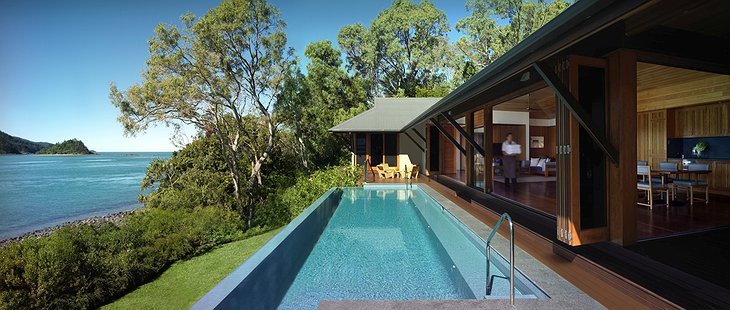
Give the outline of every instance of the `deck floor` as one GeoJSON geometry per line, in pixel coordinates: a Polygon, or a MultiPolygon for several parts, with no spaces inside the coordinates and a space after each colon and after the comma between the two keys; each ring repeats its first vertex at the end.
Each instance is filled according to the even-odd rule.
{"type": "MultiPolygon", "coordinates": [[[[662,205],[656,206],[651,210],[647,207],[637,205],[637,232],[639,240],[646,240],[703,231],[726,226],[730,226],[730,196],[710,195],[710,203],[695,202],[694,207],[688,203],[678,206],[667,207],[662,205]]],[[[556,211],[556,193],[557,181],[542,182],[518,183],[516,191],[507,190],[504,183],[494,182],[493,194],[517,202],[553,216],[556,211]]],[[[367,182],[380,183],[401,183],[405,180],[396,178],[390,179],[374,178],[369,174],[367,182]]],[[[457,175],[445,175],[464,183],[464,173],[457,175]]],[[[685,200],[685,193],[678,194],[678,200],[685,200]]],[[[416,182],[426,177],[419,177],[416,182]]]]}

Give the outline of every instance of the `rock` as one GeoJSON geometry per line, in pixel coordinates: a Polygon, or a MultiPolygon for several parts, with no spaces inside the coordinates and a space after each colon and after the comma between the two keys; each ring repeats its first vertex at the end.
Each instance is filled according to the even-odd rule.
{"type": "Polygon", "coordinates": [[[38,238],[50,235],[53,232],[58,229],[66,226],[85,225],[99,225],[107,223],[118,224],[125,218],[135,212],[137,210],[128,210],[130,211],[125,211],[113,213],[101,216],[97,216],[79,220],[71,221],[58,225],[26,233],[20,236],[9,238],[4,240],[0,240],[0,246],[21,241],[27,238],[38,238]]]}

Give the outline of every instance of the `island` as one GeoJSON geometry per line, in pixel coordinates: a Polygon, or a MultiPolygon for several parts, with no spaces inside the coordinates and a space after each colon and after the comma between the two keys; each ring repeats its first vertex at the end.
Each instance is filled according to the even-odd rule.
{"type": "Polygon", "coordinates": [[[38,151],[36,154],[57,154],[80,155],[95,154],[86,147],[82,141],[75,139],[71,139],[63,142],[51,145],[38,151]]]}
{"type": "Polygon", "coordinates": [[[0,154],[44,154],[49,155],[53,154],[76,155],[85,155],[94,154],[94,152],[89,150],[84,144],[83,142],[77,139],[72,139],[59,143],[54,144],[46,142],[35,142],[10,135],[1,131],[0,132],[0,154]]]}

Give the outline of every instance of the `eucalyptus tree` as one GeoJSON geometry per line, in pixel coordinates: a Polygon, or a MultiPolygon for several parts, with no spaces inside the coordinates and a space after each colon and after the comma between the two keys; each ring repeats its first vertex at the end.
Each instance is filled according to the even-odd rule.
{"type": "Polygon", "coordinates": [[[346,156],[346,145],[336,137],[328,132],[329,128],[365,109],[365,104],[369,101],[366,90],[366,81],[358,76],[349,76],[343,67],[342,52],[333,46],[331,42],[326,40],[309,43],[303,52],[309,60],[306,75],[302,74],[297,66],[293,67],[291,75],[287,80],[285,89],[280,96],[277,107],[278,114],[289,128],[293,130],[299,144],[297,148],[304,167],[333,165],[346,156]]]}
{"type": "Polygon", "coordinates": [[[456,29],[464,34],[455,44],[458,49],[465,58],[469,64],[465,64],[462,71],[469,76],[488,65],[552,19],[568,7],[570,3],[564,0],[554,0],[549,2],[544,0],[531,1],[527,0],[468,0],[465,7],[471,14],[457,22],[456,29]]]}
{"type": "Polygon", "coordinates": [[[349,68],[360,76],[371,81],[374,88],[371,93],[378,95],[382,92],[387,95],[415,96],[418,88],[430,84],[443,82],[446,78],[451,50],[447,36],[450,29],[446,14],[437,8],[430,2],[425,0],[418,3],[408,0],[396,0],[390,7],[381,12],[372,22],[369,29],[360,23],[343,27],[339,32],[338,41],[341,47],[345,50],[349,68]]]}
{"type": "Polygon", "coordinates": [[[170,25],[157,25],[155,35],[149,42],[150,55],[140,82],[121,92],[112,82],[109,98],[121,113],[118,119],[122,124],[127,135],[133,135],[146,130],[149,126],[160,123],[179,128],[180,124],[190,124],[219,140],[227,162],[234,189],[236,208],[247,220],[247,227],[251,226],[254,210],[254,188],[261,183],[261,169],[274,147],[277,126],[271,114],[275,100],[283,85],[291,52],[286,47],[285,25],[277,9],[263,0],[226,0],[199,19],[189,13],[181,17],[183,29],[170,25]],[[247,191],[248,198],[245,203],[241,191],[247,191]]]}

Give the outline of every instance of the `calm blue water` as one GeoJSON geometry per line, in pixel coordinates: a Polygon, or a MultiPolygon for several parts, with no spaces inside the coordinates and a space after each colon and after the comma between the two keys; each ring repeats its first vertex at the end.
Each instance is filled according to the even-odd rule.
{"type": "Polygon", "coordinates": [[[136,153],[132,155],[125,153],[101,153],[93,156],[58,156],[12,155],[0,156],[0,239],[16,236],[24,233],[74,220],[137,208],[141,206],[137,201],[137,197],[140,193],[140,183],[149,164],[154,158],[169,158],[172,153],[136,153]]]}
{"type": "MultiPolygon", "coordinates": [[[[345,189],[342,200],[324,231],[280,304],[279,309],[316,309],[321,300],[413,300],[436,299],[471,299],[476,298],[443,246],[431,230],[412,199],[412,195],[422,195],[422,191],[345,189]]],[[[472,254],[479,256],[480,252],[472,245],[468,245],[472,254]]],[[[484,266],[483,253],[475,264],[484,266]]]]}

